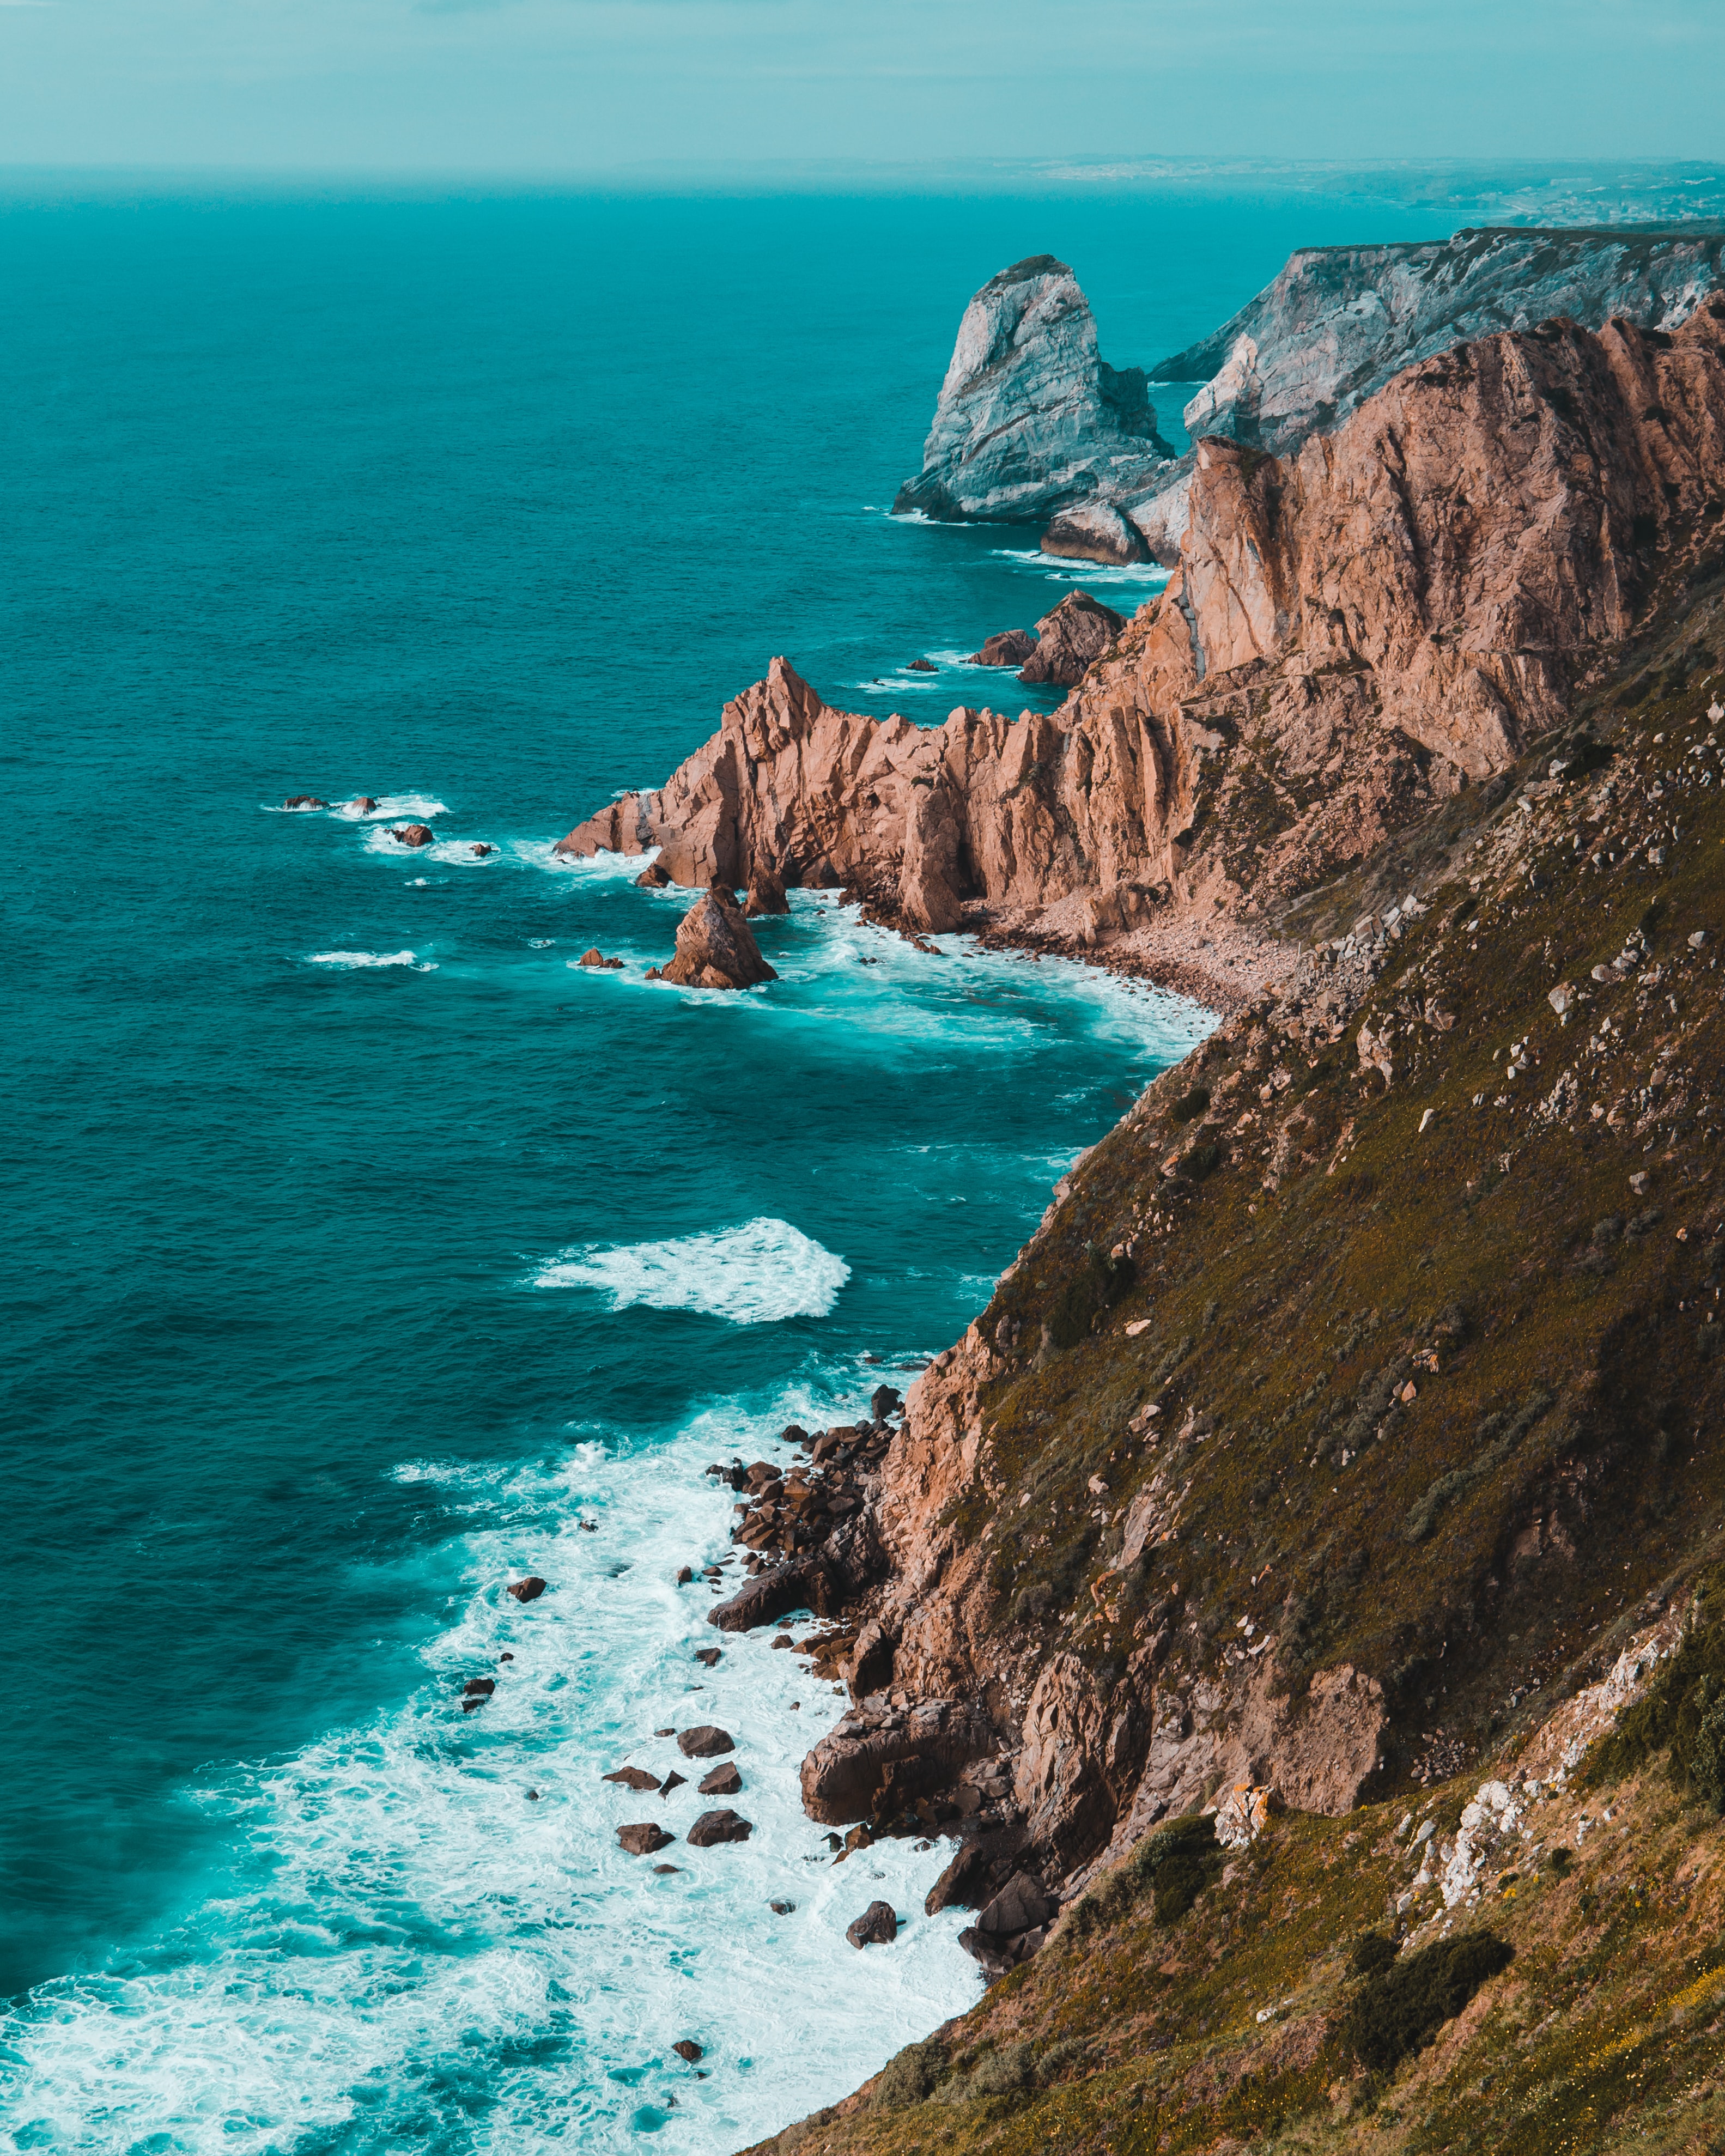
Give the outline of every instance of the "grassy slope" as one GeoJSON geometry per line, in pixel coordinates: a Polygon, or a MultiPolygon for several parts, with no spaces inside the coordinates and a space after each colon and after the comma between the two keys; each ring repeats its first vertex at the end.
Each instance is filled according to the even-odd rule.
{"type": "Polygon", "coordinates": [[[994,1623],[1084,1655],[1106,1682],[1158,1620],[1178,1624],[1171,1670],[1239,1666],[1244,1616],[1276,1635],[1284,1682],[1351,1661],[1384,1681],[1394,1727],[1380,1804],[1341,1821],[1288,1818],[1170,1933],[1139,1915],[1079,1951],[1055,1943],[952,2030],[949,2053],[996,2047],[1007,2083],[1056,2043],[1071,2047],[1026,2087],[789,2129],[806,2149],[1307,2148],[1612,2149],[1633,2106],[1638,2148],[1725,2146],[1725,2094],[1710,2092],[1725,2005],[1717,1823],[1682,1807],[1656,1768],[1619,1792],[1620,1820],[1568,1882],[1518,1887],[1492,1914],[1519,1956],[1368,2115],[1335,2028],[1353,1934],[1385,1917],[1399,1871],[1387,1826],[1427,1790],[1450,1817],[1567,1688],[1599,1676],[1656,1596],[1688,1588],[1717,1553],[1725,1510],[1717,1310],[1725,1191],[1715,1174],[1725,1050],[1717,941],[1692,949],[1692,932],[1725,930],[1725,784],[1683,784],[1725,674],[1725,614],[1717,574],[1666,598],[1648,630],[1578,714],[1613,759],[1519,808],[1520,785],[1546,771],[1550,741],[1506,788],[1466,793],[1345,883],[1301,902],[1286,925],[1316,941],[1417,884],[1425,903],[1337,1042],[1278,1012],[1225,1027],[1089,1157],[1055,1224],[1000,1290],[983,1322],[1019,1322],[1019,1357],[985,1395],[983,1470],[959,1524],[992,1538],[994,1623]],[[1132,1488],[1173,1461],[1187,1491],[1174,1533],[1125,1576],[1104,1570],[1132,1488]],[[1361,1068],[1356,1038],[1393,1019],[1393,1078],[1361,1068]],[[1589,977],[1644,929],[1648,948],[1635,972],[1601,986],[1589,977]],[[1162,1163],[1191,1147],[1215,1147],[1214,1171],[1170,1183],[1162,1163]],[[1136,1277],[1109,1282],[1094,1260],[1135,1242],[1136,1277]],[[1560,1026],[1547,992],[1567,980],[1588,997],[1560,1026]],[[1214,1106],[1181,1124],[1172,1106],[1201,1082],[1214,1106]],[[1179,1445],[1189,1410],[1214,1420],[1212,1435],[1179,1445]],[[1505,1050],[1525,1041],[1529,1069],[1506,1082],[1505,1050]],[[1085,1486],[1099,1471],[1111,1486],[1106,1521],[1085,1486]],[[1127,1427],[1151,1399],[1159,1443],[1127,1427]]]}

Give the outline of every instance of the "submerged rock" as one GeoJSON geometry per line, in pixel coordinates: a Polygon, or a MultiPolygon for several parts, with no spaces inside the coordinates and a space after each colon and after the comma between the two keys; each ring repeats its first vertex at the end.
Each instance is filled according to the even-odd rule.
{"type": "Polygon", "coordinates": [[[662,978],[678,984],[727,989],[742,989],[779,978],[763,958],[732,894],[717,885],[707,891],[685,915],[677,933],[675,953],[662,978]]]}
{"type": "Polygon", "coordinates": [[[330,804],[320,798],[307,793],[287,798],[282,805],[285,810],[300,812],[326,811],[330,804]]]}

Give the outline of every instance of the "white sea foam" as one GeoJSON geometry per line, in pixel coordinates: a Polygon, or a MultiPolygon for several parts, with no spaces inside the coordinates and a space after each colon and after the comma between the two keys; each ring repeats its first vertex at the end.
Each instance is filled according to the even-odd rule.
{"type": "Polygon", "coordinates": [[[520,841],[512,850],[525,861],[553,873],[592,881],[634,881],[658,855],[658,848],[640,854],[624,854],[603,850],[592,856],[577,857],[558,855],[555,850],[557,840],[520,841]]]}
{"type": "Polygon", "coordinates": [[[624,1245],[589,1246],[562,1254],[533,1276],[540,1287],[588,1287],[608,1294],[616,1311],[634,1306],[695,1311],[745,1325],[775,1322],[798,1316],[820,1317],[830,1312],[850,1271],[848,1263],[783,1219],[762,1216],[741,1225],[666,1240],[624,1245]]]}
{"type": "Polygon", "coordinates": [[[996,557],[1033,571],[1052,582],[1076,584],[1127,585],[1143,588],[1147,595],[1165,587],[1171,572],[1155,562],[1132,564],[1111,565],[1045,554],[1039,549],[1000,549],[993,550],[996,557]]]}
{"type": "Polygon", "coordinates": [[[951,1848],[885,1841],[838,1865],[800,1804],[797,1765],[843,1704],[764,1634],[725,1637],[716,1671],[696,1665],[712,1590],[674,1584],[679,1566],[726,1554],[730,1493],[701,1472],[715,1455],[768,1454],[785,1419],[827,1420],[838,1404],[800,1388],[765,1402],[727,1404],[650,1445],[582,1442],[550,1468],[414,1460],[398,1479],[451,1489],[469,1528],[421,1563],[458,1589],[459,1615],[427,1646],[423,1688],[365,1727],[335,1732],[290,1761],[203,1793],[233,1817],[239,1875],[148,1955],[105,1974],[54,1982],[0,2028],[0,2102],[16,2148],[64,2148],[114,2156],[148,2145],[200,2156],[265,2156],[289,2147],[492,2151],[521,2156],[629,2149],[660,2128],[685,2156],[721,2156],[840,2096],[897,2050],[977,1998],[980,1979],[955,1942],[963,1912],[925,1917],[922,1902],[951,1848]],[[711,1721],[733,1733],[750,1840],[703,1851],[687,1845],[689,1825],[712,1804],[689,1781],[670,1797],[630,1793],[599,1778],[627,1761],[662,1774],[688,1763],[653,1729],[711,1721]],[[892,1902],[905,1928],[891,1949],[851,1950],[843,1928],[875,1897],[892,1902]],[[668,1877],[619,1848],[617,1826],[655,1818],[675,1835],[668,1877]],[[552,1583],[541,1600],[521,1609],[501,1587],[530,1568],[552,1583]],[[480,1673],[498,1680],[486,1707],[464,1717],[459,1687],[480,1673]],[[686,2036],[705,2046],[701,2079],[670,2051],[686,2036]]]}
{"type": "Polygon", "coordinates": [[[350,969],[408,967],[424,973],[437,969],[434,962],[421,961],[412,949],[386,953],[357,950],[336,950],[311,954],[307,963],[350,969]]]}

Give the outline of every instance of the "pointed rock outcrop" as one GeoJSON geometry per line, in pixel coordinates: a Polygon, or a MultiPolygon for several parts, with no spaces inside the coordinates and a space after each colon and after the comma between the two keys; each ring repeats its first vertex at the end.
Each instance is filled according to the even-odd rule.
{"type": "Polygon", "coordinates": [[[1148,476],[1174,454],[1158,434],[1142,369],[1114,370],[1099,358],[1094,315],[1070,267],[1050,255],[1038,255],[1002,271],[974,295],[965,311],[925,447],[923,470],[899,489],[893,513],[918,512],[944,521],[966,519],[1042,523],[1056,511],[1148,476]]]}

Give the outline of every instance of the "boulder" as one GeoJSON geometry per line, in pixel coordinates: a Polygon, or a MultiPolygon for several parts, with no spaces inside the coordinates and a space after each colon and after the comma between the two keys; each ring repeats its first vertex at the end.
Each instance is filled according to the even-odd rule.
{"type": "Polygon", "coordinates": [[[619,958],[607,957],[595,947],[583,952],[577,963],[580,968],[595,969],[621,969],[624,962],[619,958]]]}
{"type": "Polygon", "coordinates": [[[1044,531],[1039,543],[1041,552],[1061,557],[1086,559],[1115,566],[1149,561],[1152,552],[1141,531],[1106,503],[1094,501],[1059,513],[1044,531]]]}
{"type": "Polygon", "coordinates": [[[747,1583],[733,1595],[709,1611],[708,1622],[725,1632],[745,1631],[773,1621],[789,1612],[806,1607],[822,1615],[829,1614],[834,1598],[830,1576],[822,1559],[811,1557],[765,1570],[747,1583]]]}
{"type": "Polygon", "coordinates": [[[711,1770],[697,1784],[699,1794],[709,1795],[729,1795],[739,1793],[742,1787],[742,1779],[735,1763],[728,1762],[711,1770]]]}
{"type": "Polygon", "coordinates": [[[397,843],[411,849],[420,849],[434,843],[434,834],[429,826],[418,822],[392,829],[390,835],[397,843]]]}
{"type": "Polygon", "coordinates": [[[519,1603],[525,1604],[536,1600],[546,1591],[547,1582],[537,1575],[530,1575],[520,1581],[509,1584],[506,1591],[519,1603]]]}
{"type": "Polygon", "coordinates": [[[803,1762],[800,1777],[805,1811],[822,1824],[836,1825],[876,1816],[890,1807],[901,1808],[952,1782],[964,1766],[996,1749],[996,1732],[981,1703],[940,1702],[883,1719],[847,1717],[815,1746],[803,1762]]]}
{"type": "Polygon", "coordinates": [[[860,1949],[871,1943],[890,1944],[896,1941],[898,1928],[896,1912],[890,1903],[877,1899],[847,1928],[845,1936],[853,1947],[860,1949]]]}
{"type": "Polygon", "coordinates": [[[376,812],[379,803],[373,797],[360,796],[342,805],[351,812],[361,814],[369,814],[376,812]]]}
{"type": "Polygon", "coordinates": [[[935,673],[937,670],[934,664],[925,658],[919,658],[908,663],[906,670],[921,673],[935,673]]]}
{"type": "Polygon", "coordinates": [[[694,1658],[700,1663],[710,1668],[716,1666],[721,1658],[722,1650],[716,1648],[708,1648],[696,1650],[694,1658]]]}
{"type": "Polygon", "coordinates": [[[779,978],[762,956],[740,908],[729,891],[716,886],[708,891],[685,916],[677,932],[675,953],[662,978],[678,984],[727,989],[744,988],[779,978]]]}
{"type": "Polygon", "coordinates": [[[471,1697],[488,1697],[493,1694],[495,1689],[495,1681],[489,1678],[475,1678],[468,1681],[464,1686],[464,1695],[471,1697]]]}
{"type": "Polygon", "coordinates": [[[704,1848],[725,1843],[747,1841],[752,1832],[752,1824],[729,1809],[722,1809],[701,1814],[690,1829],[687,1838],[691,1845],[704,1848]]]}
{"type": "Polygon", "coordinates": [[[1074,590],[1038,623],[1038,647],[1022,668],[1018,677],[1024,684],[1050,683],[1070,687],[1076,685],[1094,662],[1111,648],[1126,626],[1125,618],[1081,590],[1074,590]]]}
{"type": "Polygon", "coordinates": [[[675,1577],[675,1584],[681,1585],[691,1584],[694,1575],[692,1568],[688,1564],[680,1568],[675,1577]]]}
{"type": "Polygon", "coordinates": [[[666,870],[656,860],[647,866],[634,880],[635,887],[648,889],[661,889],[668,886],[673,880],[666,870]]]}
{"type": "Polygon", "coordinates": [[[1019,1871],[983,1908],[978,1917],[978,1929],[1004,1938],[1046,1924],[1056,1912],[1058,1905],[1046,1895],[1040,1881],[1028,1872],[1019,1871]]]}
{"type": "Polygon", "coordinates": [[[677,1788],[686,1785],[687,1778],[674,1771],[665,1777],[662,1784],[658,1786],[662,1795],[669,1794],[677,1788]]]}
{"type": "Polygon", "coordinates": [[[671,2047],[675,2055],[692,2065],[699,2062],[705,2055],[703,2046],[692,2040],[685,2039],[678,2041],[671,2047]]]}
{"type": "Polygon", "coordinates": [[[628,1787],[635,1791],[657,1790],[660,1787],[659,1778],[645,1770],[628,1765],[602,1776],[603,1781],[628,1787]]]}
{"type": "Polygon", "coordinates": [[[307,793],[287,798],[283,805],[285,809],[290,811],[326,811],[330,804],[320,798],[307,793]]]}
{"type": "Polygon", "coordinates": [[[474,843],[470,850],[474,857],[481,859],[490,857],[498,850],[495,846],[487,843],[474,843]]]}
{"type": "Polygon", "coordinates": [[[651,1855],[669,1844],[675,1838],[655,1822],[624,1825],[617,1830],[619,1845],[629,1853],[638,1855],[651,1855]]]}
{"type": "Polygon", "coordinates": [[[1018,629],[990,635],[985,639],[980,649],[969,656],[968,664],[1015,668],[1023,665],[1035,651],[1038,639],[1034,633],[1018,629]]]}
{"type": "Polygon", "coordinates": [[[902,1395],[897,1389],[883,1384],[875,1389],[870,1398],[870,1412],[877,1423],[884,1421],[890,1414],[897,1411],[903,1406],[902,1395]]]}
{"type": "Polygon", "coordinates": [[[785,915],[790,911],[783,880],[778,870],[768,865],[757,865],[749,879],[746,917],[785,915]]]}
{"type": "Polygon", "coordinates": [[[676,1741],[680,1750],[687,1758],[710,1758],[729,1753],[734,1749],[734,1741],[728,1732],[714,1725],[702,1725],[679,1732],[676,1741]]]}

